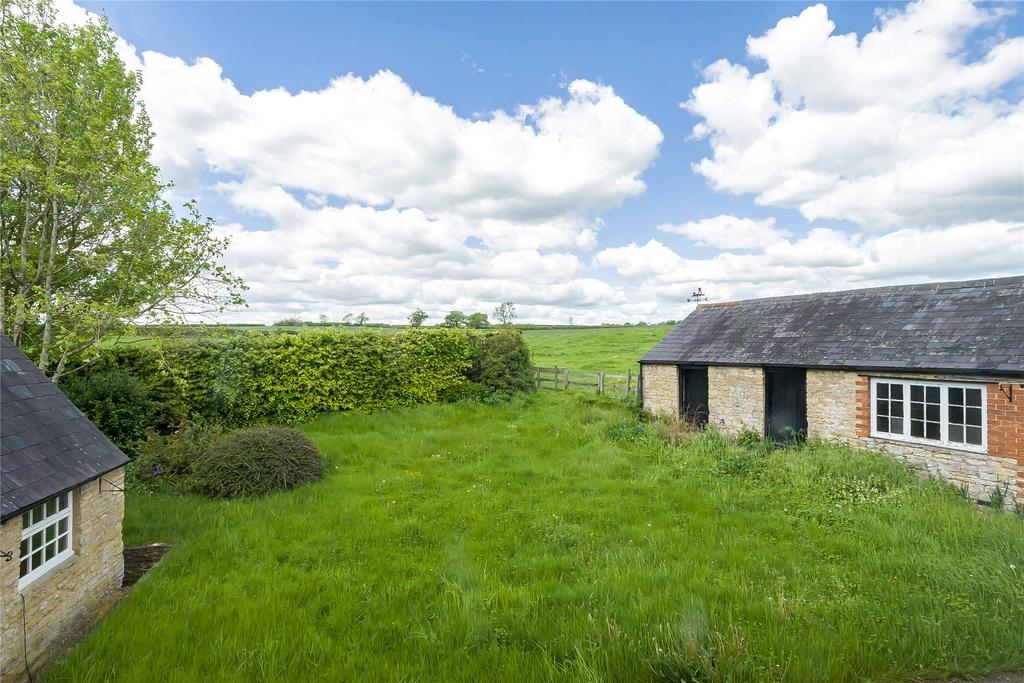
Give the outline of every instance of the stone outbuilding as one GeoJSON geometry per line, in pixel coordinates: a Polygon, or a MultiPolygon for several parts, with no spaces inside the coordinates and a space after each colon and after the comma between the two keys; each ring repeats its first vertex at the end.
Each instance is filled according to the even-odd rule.
{"type": "Polygon", "coordinates": [[[747,429],[778,441],[809,436],[883,450],[967,488],[978,500],[988,500],[996,487],[1007,489],[1009,499],[1024,505],[1024,277],[1004,278],[890,287],[702,304],[641,359],[645,409],[710,425],[731,435],[747,429]]]}
{"type": "Polygon", "coordinates": [[[124,510],[123,475],[128,458],[96,428],[20,350],[0,334],[0,553],[0,681],[25,680],[51,661],[55,648],[76,629],[93,620],[120,586],[123,573],[122,523],[124,510]]]}

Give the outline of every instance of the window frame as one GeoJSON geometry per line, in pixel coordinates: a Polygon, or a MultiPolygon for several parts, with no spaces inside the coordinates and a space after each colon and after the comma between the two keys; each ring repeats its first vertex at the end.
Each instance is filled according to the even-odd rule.
{"type": "Polygon", "coordinates": [[[987,400],[985,383],[911,379],[892,377],[870,377],[870,437],[920,445],[987,454],[988,450],[987,427],[987,400]],[[977,445],[964,442],[949,441],[949,402],[948,395],[950,389],[980,389],[981,399],[981,444],[977,445]],[[938,387],[940,391],[940,440],[911,436],[910,401],[910,386],[938,387]],[[903,434],[877,431],[877,417],[878,383],[891,384],[900,384],[903,388],[903,434]]]}
{"type": "MultiPolygon", "coordinates": [[[[23,576],[19,576],[18,589],[22,589],[53,570],[75,554],[74,549],[74,514],[75,500],[74,491],[67,491],[40,502],[21,514],[30,514],[35,509],[41,506],[45,509],[46,505],[52,501],[58,501],[61,496],[67,496],[67,507],[59,509],[53,514],[44,516],[42,520],[26,527],[22,527],[20,541],[30,540],[33,535],[40,532],[44,533],[44,541],[41,547],[45,554],[46,545],[45,536],[46,530],[51,527],[55,528],[53,543],[59,544],[59,540],[64,534],[60,533],[58,525],[63,520],[67,520],[67,546],[65,550],[56,552],[54,556],[31,570],[23,576]]],[[[27,558],[21,556],[21,545],[19,541],[19,575],[21,561],[27,558]]],[[[24,524],[24,515],[22,519],[24,524]]]]}

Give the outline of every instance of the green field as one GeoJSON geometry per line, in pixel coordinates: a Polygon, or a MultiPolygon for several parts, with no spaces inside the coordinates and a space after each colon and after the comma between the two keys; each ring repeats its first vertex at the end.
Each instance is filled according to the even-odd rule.
{"type": "Polygon", "coordinates": [[[317,484],[258,500],[210,501],[190,497],[128,495],[125,534],[127,544],[169,540],[177,546],[46,680],[51,681],[562,681],[823,681],[914,680],[1024,668],[1024,525],[1017,517],[978,510],[945,484],[922,482],[888,456],[816,444],[768,453],[740,449],[710,431],[671,446],[624,405],[582,395],[544,393],[507,405],[431,405],[372,415],[328,415],[305,427],[330,459],[329,475],[317,484]]]}
{"type": "Polygon", "coordinates": [[[529,329],[522,331],[530,349],[534,365],[545,367],[559,367],[575,370],[602,371],[624,373],[628,368],[639,369],[638,360],[674,327],[670,325],[651,326],[620,326],[601,328],[529,329]]]}

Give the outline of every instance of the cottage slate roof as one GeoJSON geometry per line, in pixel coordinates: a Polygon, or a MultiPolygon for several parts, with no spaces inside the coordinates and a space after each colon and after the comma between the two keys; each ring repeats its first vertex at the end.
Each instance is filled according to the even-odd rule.
{"type": "Polygon", "coordinates": [[[127,463],[129,459],[82,414],[6,336],[0,335],[0,521],[4,521],[45,500],[96,478],[127,463]]]}
{"type": "Polygon", "coordinates": [[[1024,375],[1024,277],[1005,278],[884,287],[700,305],[641,359],[641,363],[692,363],[697,364],[791,366],[825,368],[927,371],[1015,376],[1024,375]]]}

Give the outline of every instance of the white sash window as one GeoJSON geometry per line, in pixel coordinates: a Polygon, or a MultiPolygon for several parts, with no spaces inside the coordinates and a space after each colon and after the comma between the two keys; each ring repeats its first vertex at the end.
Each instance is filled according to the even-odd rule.
{"type": "Polygon", "coordinates": [[[872,409],[871,414],[871,435],[916,443],[983,452],[987,450],[985,387],[980,384],[973,384],[880,378],[871,378],[872,409]]]}
{"type": "Polygon", "coordinates": [[[19,588],[23,587],[41,576],[73,554],[72,537],[72,525],[73,509],[71,492],[65,492],[38,505],[22,514],[22,528],[20,548],[20,571],[19,588]]]}

